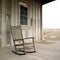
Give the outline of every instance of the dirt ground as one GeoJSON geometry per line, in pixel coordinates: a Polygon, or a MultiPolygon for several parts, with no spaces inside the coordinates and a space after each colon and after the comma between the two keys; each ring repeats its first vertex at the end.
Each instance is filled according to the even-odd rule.
{"type": "Polygon", "coordinates": [[[60,40],[60,29],[43,29],[43,40],[60,40]]]}

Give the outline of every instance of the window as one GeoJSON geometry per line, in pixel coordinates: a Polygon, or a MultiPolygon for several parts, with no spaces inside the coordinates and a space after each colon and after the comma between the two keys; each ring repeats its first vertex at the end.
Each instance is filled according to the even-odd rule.
{"type": "Polygon", "coordinates": [[[23,25],[27,25],[28,23],[28,8],[22,5],[20,5],[20,24],[23,25]]]}

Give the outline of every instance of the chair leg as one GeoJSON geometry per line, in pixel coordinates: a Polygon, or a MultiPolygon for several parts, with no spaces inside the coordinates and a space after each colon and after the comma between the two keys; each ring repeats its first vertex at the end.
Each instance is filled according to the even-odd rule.
{"type": "Polygon", "coordinates": [[[24,52],[22,51],[20,51],[24,53],[19,53],[15,45],[15,40],[14,42],[13,40],[14,44],[15,51],[11,51],[15,54],[20,55],[26,55],[25,49],[24,40],[23,42],[23,46],[24,52]]]}
{"type": "Polygon", "coordinates": [[[23,39],[23,44],[24,54],[26,54],[25,47],[24,41],[23,39]]]}
{"type": "Polygon", "coordinates": [[[34,52],[36,52],[35,49],[34,38],[33,39],[33,46],[34,52]]]}
{"type": "Polygon", "coordinates": [[[34,51],[27,51],[27,53],[32,53],[36,52],[35,49],[34,38],[32,38],[33,50],[34,51]]]}
{"type": "Polygon", "coordinates": [[[15,45],[15,41],[13,41],[14,43],[15,50],[17,53],[17,49],[15,45]]]}

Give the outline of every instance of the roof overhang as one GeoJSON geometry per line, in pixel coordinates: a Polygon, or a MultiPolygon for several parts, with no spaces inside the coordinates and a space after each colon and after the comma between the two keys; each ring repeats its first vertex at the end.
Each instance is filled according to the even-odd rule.
{"type": "Polygon", "coordinates": [[[42,5],[43,5],[50,2],[54,1],[56,0],[41,0],[42,5]]]}

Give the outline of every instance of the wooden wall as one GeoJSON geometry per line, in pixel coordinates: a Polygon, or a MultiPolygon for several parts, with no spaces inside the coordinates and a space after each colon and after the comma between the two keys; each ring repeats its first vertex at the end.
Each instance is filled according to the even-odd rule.
{"type": "Polygon", "coordinates": [[[3,0],[3,8],[2,6],[3,10],[2,9],[3,13],[3,20],[2,18],[3,22],[1,22],[5,24],[3,25],[2,23],[2,39],[3,37],[2,41],[2,45],[3,47],[7,45],[8,44],[12,44],[13,43],[11,38],[10,31],[10,25],[20,25],[20,19],[19,16],[20,18],[19,11],[19,7],[20,3],[24,3],[24,4],[28,5],[28,25],[24,25],[24,27],[22,24],[23,36],[24,37],[28,37],[33,36],[35,38],[35,42],[36,41],[40,40],[41,36],[40,35],[41,31],[40,33],[41,29],[41,23],[40,25],[41,21],[41,5],[39,0],[3,0]],[[31,24],[31,20],[30,22],[31,19],[32,17],[32,26],[31,24]],[[4,30],[3,31],[3,29],[4,29],[4,30]],[[5,33],[4,34],[4,32],[5,32],[5,33]],[[4,41],[4,39],[5,39],[5,40],[4,41]]]}

